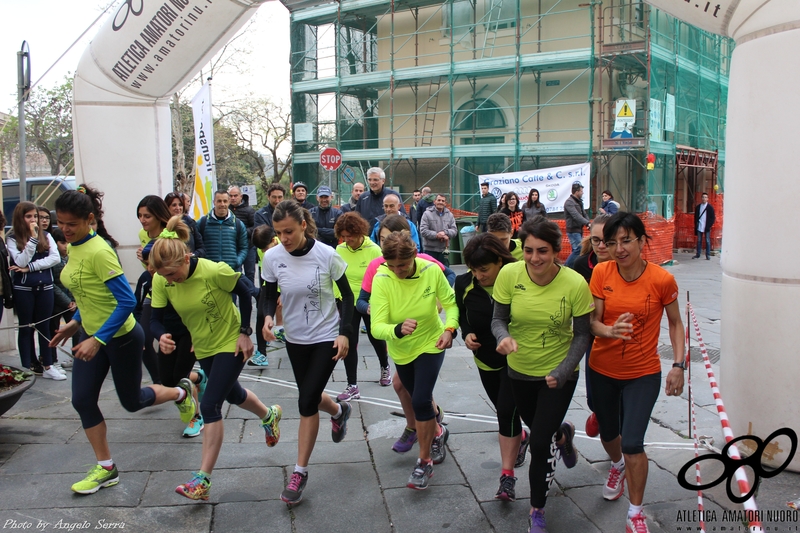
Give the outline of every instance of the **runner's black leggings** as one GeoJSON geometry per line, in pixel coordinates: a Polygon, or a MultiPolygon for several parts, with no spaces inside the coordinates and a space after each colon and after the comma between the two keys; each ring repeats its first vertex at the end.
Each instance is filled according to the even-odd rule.
{"type": "Polygon", "coordinates": [[[486,392],[496,411],[500,435],[506,437],[515,437],[520,434],[522,430],[522,426],[516,406],[511,388],[510,378],[508,374],[507,366],[502,368],[490,371],[479,369],[480,378],[486,392]]]}
{"type": "Polygon", "coordinates": [[[223,352],[210,357],[203,358],[198,360],[201,367],[208,379],[204,395],[201,401],[200,410],[205,423],[212,423],[222,420],[222,403],[227,400],[231,404],[240,406],[247,398],[247,392],[238,382],[239,375],[244,365],[244,356],[240,353],[236,356],[231,352],[223,352]]]}
{"type": "Polygon", "coordinates": [[[546,505],[548,491],[555,477],[555,466],[558,458],[556,442],[561,438],[560,426],[568,410],[577,382],[569,379],[561,389],[550,389],[544,380],[528,381],[511,378],[511,382],[513,395],[521,418],[530,429],[531,437],[530,443],[531,459],[529,470],[529,480],[531,491],[531,507],[542,509],[546,505]]]}
{"type": "Polygon", "coordinates": [[[180,380],[189,376],[196,360],[194,352],[192,350],[192,341],[190,333],[185,333],[177,337],[173,336],[173,340],[176,344],[175,350],[169,354],[165,354],[159,350],[157,355],[158,365],[158,372],[164,386],[171,387],[177,386],[180,380]]]}
{"type": "MultiPolygon", "coordinates": [[[[96,355],[89,361],[74,359],[72,386],[72,404],[79,415],[84,429],[90,429],[102,423],[104,419],[98,405],[99,393],[110,368],[118,397],[122,406],[129,412],[134,412],[154,404],[156,397],[154,390],[149,387],[141,388],[142,370],[142,358],[144,335],[141,327],[138,323],[130,333],[112,339],[105,346],[101,346],[96,355]]],[[[88,339],[88,335],[83,330],[81,341],[88,339]]]]}
{"type": "Polygon", "coordinates": [[[411,396],[413,408],[416,420],[422,422],[435,418],[437,414],[433,407],[433,392],[445,355],[445,351],[438,353],[423,353],[410,363],[403,365],[395,363],[395,367],[403,385],[411,396]]]}
{"type": "Polygon", "coordinates": [[[299,394],[298,404],[300,415],[305,417],[314,416],[319,412],[318,406],[321,401],[324,390],[336,364],[333,358],[337,353],[332,340],[308,345],[286,342],[286,349],[298,388],[299,394]]]}
{"type": "Polygon", "coordinates": [[[358,383],[357,367],[359,362],[358,354],[359,328],[361,320],[363,319],[369,340],[376,352],[381,368],[389,367],[387,351],[387,346],[385,341],[374,338],[371,332],[371,323],[369,314],[361,314],[358,310],[354,308],[352,324],[352,330],[350,335],[348,356],[344,360],[344,364],[346,371],[348,385],[354,385],[358,383]]]}
{"type": "Polygon", "coordinates": [[[600,437],[605,442],[612,441],[621,435],[622,453],[630,455],[644,453],[644,436],[650,421],[650,417],[661,388],[661,372],[627,380],[620,380],[592,371],[590,377],[592,384],[594,410],[600,427],[600,437]]]}

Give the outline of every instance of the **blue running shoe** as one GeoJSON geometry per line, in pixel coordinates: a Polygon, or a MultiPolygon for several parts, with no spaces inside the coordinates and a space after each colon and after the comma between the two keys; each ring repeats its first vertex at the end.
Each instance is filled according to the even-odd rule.
{"type": "Polygon", "coordinates": [[[198,404],[200,403],[205,392],[206,387],[208,382],[208,378],[205,373],[201,368],[195,371],[200,377],[200,381],[197,385],[197,390],[198,404]]]}
{"type": "Polygon", "coordinates": [[[250,366],[265,367],[269,365],[268,359],[266,355],[256,350],[254,354],[248,361],[247,365],[250,366]]]}

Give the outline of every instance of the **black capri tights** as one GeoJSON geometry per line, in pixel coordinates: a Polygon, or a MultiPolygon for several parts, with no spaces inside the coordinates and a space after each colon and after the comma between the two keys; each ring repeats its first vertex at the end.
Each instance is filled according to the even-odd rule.
{"type": "Polygon", "coordinates": [[[592,370],[590,377],[592,386],[593,406],[600,428],[601,439],[605,442],[612,441],[621,435],[622,453],[630,455],[644,453],[644,436],[650,421],[650,417],[661,388],[661,372],[627,380],[618,380],[592,370]]]}
{"type": "Polygon", "coordinates": [[[241,353],[235,356],[232,352],[223,352],[210,357],[200,359],[199,363],[208,379],[204,395],[201,401],[200,410],[205,423],[213,423],[222,419],[222,403],[227,400],[230,404],[239,405],[247,399],[247,391],[238,383],[238,377],[244,365],[244,357],[241,353]]]}
{"type": "Polygon", "coordinates": [[[336,362],[333,358],[338,351],[333,347],[333,340],[308,345],[296,344],[286,341],[286,348],[298,388],[299,395],[298,404],[300,415],[305,417],[314,416],[319,412],[319,407],[325,387],[334,369],[336,362]]]}
{"type": "Polygon", "coordinates": [[[520,434],[522,430],[522,426],[516,406],[511,388],[511,383],[506,366],[497,370],[490,371],[479,369],[480,378],[484,388],[490,400],[493,404],[496,410],[499,430],[500,435],[506,437],[515,437],[520,434]]]}
{"type": "Polygon", "coordinates": [[[438,353],[423,353],[410,363],[404,365],[394,364],[401,381],[411,396],[416,421],[424,422],[435,418],[437,413],[433,410],[433,392],[445,355],[445,351],[438,353]]]}
{"type": "MultiPolygon", "coordinates": [[[[72,386],[72,405],[79,414],[83,429],[92,428],[105,421],[98,405],[99,393],[110,368],[118,397],[123,408],[131,413],[152,405],[156,398],[154,390],[149,387],[141,388],[142,372],[142,356],[144,341],[144,332],[138,323],[133,330],[126,334],[112,339],[105,346],[101,346],[96,355],[89,361],[74,359],[72,386]]],[[[81,336],[81,341],[86,340],[88,336],[84,330],[81,336]]]]}
{"type": "Polygon", "coordinates": [[[363,318],[368,338],[375,351],[379,361],[380,366],[384,368],[389,366],[386,342],[373,337],[371,331],[371,323],[369,314],[362,315],[358,310],[354,309],[351,334],[349,340],[349,351],[348,356],[344,359],[344,363],[348,385],[357,384],[358,380],[357,368],[358,364],[358,356],[359,326],[362,319],[363,318]]]}
{"type": "Polygon", "coordinates": [[[561,389],[549,388],[544,380],[529,381],[510,378],[513,395],[521,417],[530,429],[531,437],[530,445],[531,455],[529,470],[529,480],[531,491],[530,501],[532,506],[540,509],[545,506],[549,489],[555,477],[556,454],[557,448],[556,443],[561,437],[560,426],[569,407],[577,382],[569,379],[561,389]]]}
{"type": "Polygon", "coordinates": [[[158,365],[158,372],[164,386],[171,387],[175,387],[181,379],[188,377],[193,367],[196,360],[194,352],[192,350],[192,342],[190,334],[186,333],[176,338],[173,337],[176,347],[171,354],[165,354],[159,350],[157,355],[158,365]]]}

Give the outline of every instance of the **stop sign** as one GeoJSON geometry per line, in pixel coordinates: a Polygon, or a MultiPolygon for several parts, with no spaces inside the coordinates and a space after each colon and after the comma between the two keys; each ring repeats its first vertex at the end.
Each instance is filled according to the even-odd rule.
{"type": "Polygon", "coordinates": [[[342,163],[342,156],[338,149],[329,146],[320,153],[320,164],[325,170],[334,171],[340,167],[342,163]]]}

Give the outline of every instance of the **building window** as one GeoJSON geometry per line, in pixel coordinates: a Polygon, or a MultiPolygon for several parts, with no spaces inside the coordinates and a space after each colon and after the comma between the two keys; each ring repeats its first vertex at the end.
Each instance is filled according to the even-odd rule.
{"type": "Polygon", "coordinates": [[[454,116],[452,129],[455,131],[471,131],[485,129],[506,128],[506,121],[498,105],[492,101],[487,99],[476,99],[461,106],[454,116]]]}
{"type": "Polygon", "coordinates": [[[451,3],[446,3],[441,6],[442,13],[442,33],[445,38],[449,38],[451,29],[453,30],[455,37],[461,37],[473,31],[473,16],[474,16],[472,4],[471,0],[456,0],[451,3]],[[452,10],[452,22],[451,19],[451,8],[452,10]]]}
{"type": "Polygon", "coordinates": [[[514,28],[516,25],[516,10],[517,2],[514,0],[485,0],[485,18],[486,22],[485,26],[487,31],[496,31],[502,29],[514,28]]]}

